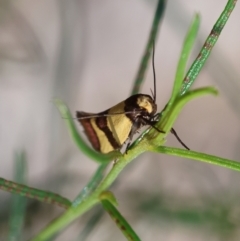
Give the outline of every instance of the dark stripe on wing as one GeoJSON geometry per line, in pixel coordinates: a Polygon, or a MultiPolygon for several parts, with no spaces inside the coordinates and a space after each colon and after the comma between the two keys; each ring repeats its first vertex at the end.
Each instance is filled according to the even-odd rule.
{"type": "MultiPolygon", "coordinates": [[[[114,137],[113,134],[107,125],[107,118],[109,117],[103,116],[99,117],[97,117],[96,120],[96,124],[98,128],[102,130],[105,134],[109,142],[113,148],[113,149],[117,149],[120,148],[120,144],[118,143],[117,142],[114,137]]],[[[103,112],[100,114],[107,114],[107,111],[103,112]]]]}
{"type": "MultiPolygon", "coordinates": [[[[91,121],[90,123],[91,118],[87,118],[89,119],[78,119],[78,120],[83,127],[88,138],[94,149],[100,152],[100,143],[97,135],[95,131],[92,126],[91,121]]],[[[93,115],[89,113],[81,112],[77,111],[76,113],[76,117],[79,118],[84,117],[91,116],[93,115]]]]}

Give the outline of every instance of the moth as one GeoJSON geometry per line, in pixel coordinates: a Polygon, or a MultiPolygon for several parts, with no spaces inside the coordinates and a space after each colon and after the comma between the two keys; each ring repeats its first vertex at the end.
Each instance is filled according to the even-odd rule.
{"type": "Polygon", "coordinates": [[[137,94],[131,96],[125,100],[110,108],[104,111],[97,114],[76,111],[76,116],[79,121],[83,127],[88,138],[92,145],[94,149],[102,153],[107,153],[116,149],[120,149],[123,144],[128,140],[131,141],[135,133],[142,127],[147,125],[151,125],[157,110],[157,106],[154,99],[150,96],[145,94],[137,94]]]}
{"type": "MultiPolygon", "coordinates": [[[[131,96],[125,100],[106,110],[97,114],[79,111],[76,112],[76,117],[80,123],[83,127],[86,134],[90,142],[95,150],[102,153],[108,153],[116,149],[120,149],[127,140],[128,142],[127,149],[130,144],[134,135],[138,132],[138,130],[144,126],[151,126],[160,132],[165,133],[154,126],[157,123],[156,119],[158,116],[157,112],[156,95],[156,81],[154,63],[154,46],[153,51],[152,59],[154,78],[154,91],[151,96],[146,94],[136,94],[131,96]]],[[[171,132],[176,136],[176,137],[181,144],[187,149],[189,149],[180,139],[173,128],[171,132]]]]}

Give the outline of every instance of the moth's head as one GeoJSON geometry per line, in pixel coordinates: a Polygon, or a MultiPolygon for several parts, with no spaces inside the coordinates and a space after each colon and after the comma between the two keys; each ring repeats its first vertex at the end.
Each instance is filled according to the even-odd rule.
{"type": "Polygon", "coordinates": [[[145,110],[148,114],[153,115],[155,114],[157,110],[157,106],[154,102],[153,98],[151,96],[142,94],[139,94],[137,97],[137,105],[145,110]]]}

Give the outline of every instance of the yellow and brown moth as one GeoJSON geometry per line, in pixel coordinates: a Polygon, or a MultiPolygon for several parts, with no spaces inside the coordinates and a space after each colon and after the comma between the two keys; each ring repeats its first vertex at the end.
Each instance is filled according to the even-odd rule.
{"type": "Polygon", "coordinates": [[[95,150],[96,150],[102,153],[107,153],[116,149],[120,149],[125,142],[127,140],[131,141],[133,136],[137,131],[140,128],[147,125],[152,125],[157,110],[157,106],[154,99],[151,96],[143,94],[137,94],[132,96],[112,107],[104,111],[97,114],[76,111],[76,116],[79,121],[82,125],[88,138],[95,150]]]}

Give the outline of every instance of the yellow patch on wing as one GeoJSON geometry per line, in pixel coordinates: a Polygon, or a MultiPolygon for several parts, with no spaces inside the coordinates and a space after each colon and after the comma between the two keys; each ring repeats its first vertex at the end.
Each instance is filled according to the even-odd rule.
{"type": "Polygon", "coordinates": [[[128,137],[132,127],[132,123],[130,119],[128,118],[124,112],[125,103],[123,102],[122,102],[118,104],[110,109],[109,109],[108,113],[113,115],[108,116],[107,119],[107,123],[108,127],[111,131],[116,141],[121,145],[126,141],[128,137]],[[122,114],[115,114],[117,113],[124,113],[122,114]]]}

